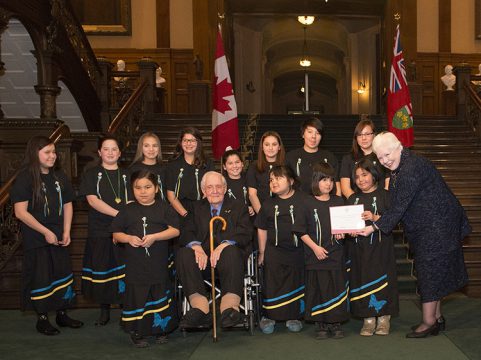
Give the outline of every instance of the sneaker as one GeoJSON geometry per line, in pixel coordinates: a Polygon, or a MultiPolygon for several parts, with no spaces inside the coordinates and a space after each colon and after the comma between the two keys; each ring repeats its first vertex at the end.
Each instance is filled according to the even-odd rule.
{"type": "Polygon", "coordinates": [[[316,339],[319,340],[329,339],[329,334],[328,327],[326,323],[319,322],[318,325],[318,329],[319,329],[316,333],[316,339]]]}
{"type": "Polygon", "coordinates": [[[333,339],[339,339],[344,338],[344,333],[341,327],[340,323],[334,323],[328,325],[329,330],[333,339]]]}
{"type": "Polygon", "coordinates": [[[136,348],[145,348],[149,346],[149,344],[147,340],[145,338],[134,332],[133,331],[130,335],[131,340],[133,344],[136,348]]]}
{"type": "Polygon", "coordinates": [[[38,332],[45,335],[50,336],[58,335],[60,332],[58,329],[51,325],[51,324],[48,319],[47,315],[39,315],[38,320],[36,326],[36,328],[38,332]]]}
{"type": "Polygon", "coordinates": [[[245,316],[238,311],[232,308],[227,308],[229,309],[224,310],[221,315],[221,327],[224,328],[230,328],[235,326],[244,322],[245,316]]]}
{"type": "Polygon", "coordinates": [[[168,336],[164,333],[155,336],[155,343],[160,345],[168,343],[168,336]]]}
{"type": "Polygon", "coordinates": [[[298,320],[289,320],[286,322],[286,326],[290,332],[300,332],[302,329],[302,322],[298,320]]]}
{"type": "Polygon", "coordinates": [[[84,325],[82,321],[76,320],[69,317],[65,311],[59,311],[57,312],[56,321],[57,325],[61,327],[67,327],[75,329],[78,328],[82,327],[84,325]]]}
{"type": "Polygon", "coordinates": [[[377,318],[377,325],[375,330],[375,334],[378,335],[388,335],[390,330],[390,315],[385,315],[377,318]]]}
{"type": "Polygon", "coordinates": [[[179,326],[181,329],[192,328],[202,329],[204,328],[209,329],[212,325],[212,316],[210,312],[206,314],[199,309],[195,308],[191,308],[184,316],[180,321],[179,326]]]}
{"type": "Polygon", "coordinates": [[[376,326],[376,319],[375,317],[372,317],[368,318],[364,318],[364,321],[363,326],[360,332],[360,335],[363,336],[372,336],[374,333],[376,326]]]}
{"type": "Polygon", "coordinates": [[[259,326],[261,330],[264,334],[272,334],[274,331],[275,325],[275,321],[267,318],[266,317],[262,317],[261,322],[260,320],[259,326]]]}

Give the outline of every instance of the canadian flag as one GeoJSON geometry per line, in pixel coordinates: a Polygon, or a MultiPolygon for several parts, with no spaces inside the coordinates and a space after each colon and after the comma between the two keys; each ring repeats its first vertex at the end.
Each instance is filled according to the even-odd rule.
{"type": "Polygon", "coordinates": [[[237,109],[230,76],[225,55],[221,33],[219,28],[217,37],[216,56],[214,71],[215,76],[212,88],[213,107],[212,118],[212,148],[214,158],[219,159],[223,154],[227,146],[237,150],[240,146],[239,137],[237,113],[237,109]]]}

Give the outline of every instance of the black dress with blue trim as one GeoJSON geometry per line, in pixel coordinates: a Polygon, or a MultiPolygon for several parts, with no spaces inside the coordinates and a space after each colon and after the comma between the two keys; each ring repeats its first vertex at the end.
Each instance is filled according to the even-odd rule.
{"type": "MultiPolygon", "coordinates": [[[[47,243],[43,235],[23,223],[20,223],[23,245],[24,256],[23,265],[23,285],[22,310],[32,309],[39,313],[46,313],[53,310],[67,309],[75,296],[73,288],[73,276],[69,252],[67,247],[52,245],[47,243]]],[[[19,173],[13,185],[10,195],[12,203],[28,201],[28,206],[27,210],[35,219],[54,233],[58,240],[62,240],[64,215],[63,206],[73,201],[74,193],[70,182],[64,172],[51,170],[48,174],[41,174],[42,186],[42,197],[40,201],[33,201],[33,185],[31,176],[28,170],[24,170],[19,173]]]]}
{"type": "Polygon", "coordinates": [[[305,292],[306,304],[305,319],[316,322],[331,323],[343,322],[349,320],[348,303],[348,285],[345,267],[343,240],[336,240],[331,232],[329,207],[334,206],[341,206],[345,204],[343,198],[331,195],[329,200],[321,201],[311,196],[305,206],[305,217],[296,222],[294,229],[300,236],[308,234],[313,241],[328,251],[328,257],[323,260],[319,260],[308,246],[304,245],[306,277],[306,288],[305,292]]]}
{"type": "MultiPolygon", "coordinates": [[[[142,336],[156,335],[171,332],[177,326],[176,307],[173,301],[173,286],[168,268],[168,241],[155,241],[149,248],[139,247],[134,247],[129,244],[125,244],[125,253],[126,275],[125,280],[126,286],[123,300],[122,323],[125,331],[138,333],[142,336]]],[[[112,231],[137,236],[141,238],[145,235],[156,233],[166,230],[170,226],[177,229],[179,228],[177,215],[170,205],[158,200],[153,204],[146,206],[133,202],[121,209],[112,223],[112,231]]]]}
{"type": "Polygon", "coordinates": [[[296,191],[291,197],[284,199],[277,197],[267,200],[263,204],[255,222],[256,227],[267,231],[267,241],[264,256],[264,266],[263,311],[269,319],[281,321],[299,319],[303,317],[305,308],[304,261],[303,241],[292,232],[298,216],[303,216],[303,209],[307,200],[307,195],[300,191],[296,191]]]}
{"type": "MultiPolygon", "coordinates": [[[[88,220],[88,236],[85,247],[82,274],[82,292],[88,298],[100,304],[120,303],[123,294],[125,290],[125,264],[122,256],[123,244],[114,245],[112,239],[111,224],[114,218],[89,207],[88,220]]],[[[92,195],[96,196],[116,210],[120,210],[131,198],[130,194],[129,175],[127,171],[121,168],[117,170],[107,170],[101,166],[96,166],[84,172],[81,183],[79,195],[83,196],[92,195]]]]}
{"type": "MultiPolygon", "coordinates": [[[[351,265],[349,274],[350,288],[350,307],[352,315],[364,318],[388,315],[397,315],[399,311],[399,302],[397,282],[396,264],[394,248],[393,237],[391,233],[387,234],[380,231],[376,231],[367,237],[359,236],[355,238],[350,238],[350,254],[351,265]]],[[[368,193],[356,193],[351,195],[347,201],[348,205],[363,204],[365,210],[382,216],[383,212],[389,207],[389,192],[379,186],[375,191],[368,193]]],[[[371,225],[371,221],[366,221],[366,225],[371,225]]]]}

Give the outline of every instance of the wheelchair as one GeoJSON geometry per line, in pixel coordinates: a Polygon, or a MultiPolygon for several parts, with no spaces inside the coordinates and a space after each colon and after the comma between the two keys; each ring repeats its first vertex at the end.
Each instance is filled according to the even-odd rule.
{"type": "MultiPolygon", "coordinates": [[[[261,291],[259,269],[257,262],[257,250],[249,255],[247,259],[246,270],[244,276],[244,281],[243,294],[240,305],[239,311],[244,314],[244,322],[231,329],[244,329],[249,331],[250,335],[254,335],[255,328],[259,324],[261,317],[262,292],[261,291]]],[[[176,276],[176,298],[179,309],[179,318],[182,318],[190,309],[190,305],[188,299],[184,294],[182,290],[182,285],[176,276]]],[[[221,295],[221,290],[216,282],[214,285],[210,280],[204,279],[205,284],[209,295],[212,293],[212,285],[215,289],[215,299],[220,301],[221,295]]],[[[189,329],[181,329],[184,336],[189,329]]],[[[209,296],[209,305],[212,305],[212,298],[209,296]]]]}

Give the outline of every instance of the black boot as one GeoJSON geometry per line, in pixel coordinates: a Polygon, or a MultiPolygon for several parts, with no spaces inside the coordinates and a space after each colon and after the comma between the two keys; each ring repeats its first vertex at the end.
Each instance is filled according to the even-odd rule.
{"type": "Polygon", "coordinates": [[[56,321],[57,325],[61,327],[65,327],[74,328],[74,329],[79,328],[83,326],[83,322],[70,318],[65,311],[66,310],[58,310],[57,312],[56,321]]]}
{"type": "Polygon", "coordinates": [[[48,318],[47,314],[39,314],[36,326],[37,331],[42,334],[50,336],[56,335],[60,333],[60,331],[56,328],[51,325],[48,319],[48,318]]]}
{"type": "Polygon", "coordinates": [[[109,322],[110,318],[110,304],[101,304],[101,308],[100,315],[96,322],[95,321],[95,326],[104,326],[109,322]]]}
{"type": "Polygon", "coordinates": [[[145,348],[149,346],[150,345],[148,341],[145,338],[138,334],[134,332],[131,332],[130,336],[131,338],[131,340],[134,346],[138,348],[145,348]]]}

